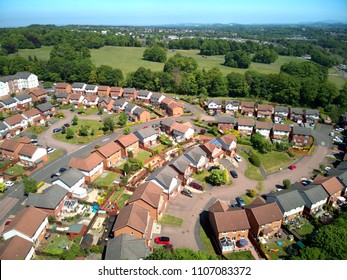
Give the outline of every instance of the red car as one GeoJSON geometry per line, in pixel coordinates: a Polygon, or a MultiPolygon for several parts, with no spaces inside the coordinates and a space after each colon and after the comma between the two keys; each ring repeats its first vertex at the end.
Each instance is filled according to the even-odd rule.
{"type": "Polygon", "coordinates": [[[148,127],[148,126],[144,126],[143,129],[149,128],[148,127]]]}
{"type": "Polygon", "coordinates": [[[156,244],[164,244],[162,245],[170,244],[170,238],[168,237],[163,236],[161,237],[156,237],[154,241],[156,244]]]}
{"type": "Polygon", "coordinates": [[[203,187],[197,183],[196,182],[192,182],[188,185],[191,187],[195,189],[200,190],[202,191],[203,189],[203,187]]]}
{"type": "Polygon", "coordinates": [[[289,169],[292,170],[296,169],[296,165],[293,164],[289,166],[289,169]]]}

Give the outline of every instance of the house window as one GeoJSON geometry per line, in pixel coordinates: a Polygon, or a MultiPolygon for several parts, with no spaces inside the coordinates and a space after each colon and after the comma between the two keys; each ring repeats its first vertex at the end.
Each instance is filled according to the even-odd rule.
{"type": "Polygon", "coordinates": [[[241,232],[245,232],[245,229],[242,229],[241,232]]]}
{"type": "Polygon", "coordinates": [[[222,235],[227,235],[229,233],[227,232],[223,232],[222,235]]]}
{"type": "Polygon", "coordinates": [[[235,241],[236,239],[236,237],[232,237],[231,240],[235,241]]]}
{"type": "Polygon", "coordinates": [[[238,231],[233,230],[232,233],[234,234],[238,231]]]}

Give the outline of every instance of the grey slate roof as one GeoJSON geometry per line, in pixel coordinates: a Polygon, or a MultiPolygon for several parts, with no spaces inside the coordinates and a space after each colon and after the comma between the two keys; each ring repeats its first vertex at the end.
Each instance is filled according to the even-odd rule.
{"type": "Polygon", "coordinates": [[[206,157],[207,155],[205,151],[199,146],[191,148],[190,148],[185,151],[184,155],[195,165],[197,165],[202,156],[206,157]]]}
{"type": "Polygon", "coordinates": [[[312,129],[307,127],[295,126],[293,128],[293,134],[296,135],[302,135],[311,136],[312,133],[312,129]]]}
{"type": "Polygon", "coordinates": [[[133,114],[138,116],[146,110],[142,109],[144,108],[138,107],[133,111],[133,114]]]}
{"type": "Polygon", "coordinates": [[[17,102],[14,98],[10,97],[7,98],[0,101],[5,105],[9,105],[17,102]]]}
{"type": "Polygon", "coordinates": [[[128,94],[132,94],[137,90],[134,88],[123,88],[123,93],[128,94]]]}
{"type": "Polygon", "coordinates": [[[132,103],[128,103],[125,108],[126,113],[127,112],[131,112],[131,110],[135,107],[137,107],[137,105],[132,103]]]}
{"type": "Polygon", "coordinates": [[[239,101],[237,100],[227,100],[225,103],[226,107],[229,103],[230,104],[234,106],[239,106],[239,101]]]}
{"type": "Polygon", "coordinates": [[[19,94],[14,97],[16,99],[20,101],[23,101],[27,99],[29,99],[32,97],[28,94],[30,93],[21,93],[23,94],[19,94]]]}
{"type": "Polygon", "coordinates": [[[63,199],[68,193],[68,191],[62,187],[58,185],[54,185],[42,191],[42,194],[38,194],[30,193],[25,203],[26,206],[33,206],[38,208],[55,209],[63,199]]]}
{"type": "Polygon", "coordinates": [[[222,101],[218,99],[211,99],[213,100],[208,100],[208,104],[212,103],[213,102],[218,105],[222,105],[222,101]]]}
{"type": "Polygon", "coordinates": [[[70,93],[64,92],[58,92],[56,95],[56,97],[62,99],[66,99],[69,94],[70,93]]]}
{"type": "Polygon", "coordinates": [[[151,253],[149,247],[145,246],[146,239],[139,239],[130,235],[122,234],[112,239],[108,240],[106,249],[105,260],[135,260],[142,259],[146,257],[151,253]]]}
{"type": "Polygon", "coordinates": [[[47,102],[46,103],[40,104],[35,107],[43,113],[47,111],[50,111],[53,107],[53,105],[51,103],[47,102]]]}
{"type": "Polygon", "coordinates": [[[122,107],[125,102],[128,102],[124,99],[116,99],[113,104],[113,107],[122,107]]]}
{"type": "Polygon", "coordinates": [[[144,139],[154,135],[159,133],[158,132],[158,131],[151,127],[149,127],[147,128],[138,130],[135,132],[134,133],[137,138],[138,138],[142,143],[144,139]]]}
{"type": "Polygon", "coordinates": [[[163,97],[163,94],[155,92],[153,92],[151,96],[151,99],[159,99],[162,95],[163,97]]]}
{"type": "Polygon", "coordinates": [[[302,108],[291,108],[291,113],[294,114],[299,115],[303,115],[304,111],[304,109],[302,108]]]}
{"type": "Polygon", "coordinates": [[[305,187],[301,186],[301,188],[299,190],[300,194],[301,194],[306,204],[310,209],[311,207],[311,205],[328,198],[329,196],[327,192],[325,190],[321,185],[310,185],[305,187]]]}
{"type": "Polygon", "coordinates": [[[84,177],[84,174],[79,170],[75,168],[71,168],[68,170],[60,176],[57,180],[59,180],[66,184],[68,187],[72,187],[74,185],[80,180],[84,177]]]}
{"type": "Polygon", "coordinates": [[[176,177],[180,184],[180,180],[178,178],[178,173],[171,167],[167,165],[163,167],[155,170],[148,178],[146,181],[150,181],[154,179],[160,183],[166,190],[169,190],[170,185],[172,181],[172,179],[176,177]]]}
{"type": "Polygon", "coordinates": [[[307,115],[319,115],[319,110],[315,109],[305,109],[306,116],[307,115]]]}
{"type": "Polygon", "coordinates": [[[166,126],[171,127],[172,124],[175,123],[175,120],[168,118],[164,119],[161,121],[161,124],[166,126]]]}
{"type": "Polygon", "coordinates": [[[183,154],[179,156],[170,161],[168,164],[169,165],[173,166],[182,173],[185,173],[186,169],[187,169],[191,162],[190,161],[184,154],[183,154]]]}
{"type": "Polygon", "coordinates": [[[277,203],[284,213],[285,212],[286,212],[296,208],[301,207],[305,205],[305,202],[297,189],[290,189],[288,190],[283,190],[279,192],[267,194],[267,201],[269,201],[268,199],[269,197],[273,197],[277,198],[277,203]]]}
{"type": "Polygon", "coordinates": [[[80,83],[76,82],[72,84],[72,88],[78,88],[82,89],[85,84],[86,83],[80,83]]]}
{"type": "Polygon", "coordinates": [[[26,71],[20,71],[22,72],[17,72],[14,76],[19,79],[26,79],[33,73],[26,71]]]}
{"type": "Polygon", "coordinates": [[[0,122],[0,131],[7,130],[8,130],[8,128],[1,120],[0,122]]]}
{"type": "Polygon", "coordinates": [[[94,85],[87,85],[85,88],[85,90],[96,90],[96,87],[98,86],[94,85]]]}
{"type": "Polygon", "coordinates": [[[148,97],[148,96],[150,92],[151,91],[145,90],[141,90],[138,92],[138,96],[144,97],[148,97]]]}
{"type": "Polygon", "coordinates": [[[228,115],[219,115],[216,117],[217,123],[222,123],[235,124],[237,123],[237,119],[232,116],[228,115]]]}
{"type": "Polygon", "coordinates": [[[275,106],[275,111],[274,109],[275,114],[277,112],[284,112],[288,113],[289,112],[289,108],[285,106],[275,106]]]}

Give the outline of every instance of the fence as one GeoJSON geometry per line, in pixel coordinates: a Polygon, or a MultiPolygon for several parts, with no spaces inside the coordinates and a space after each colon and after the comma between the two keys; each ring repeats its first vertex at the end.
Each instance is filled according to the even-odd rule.
{"type": "Polygon", "coordinates": [[[252,234],[250,233],[249,232],[248,238],[251,242],[252,244],[255,248],[258,254],[263,258],[268,260],[269,258],[269,257],[263,250],[260,245],[256,240],[252,234]]]}

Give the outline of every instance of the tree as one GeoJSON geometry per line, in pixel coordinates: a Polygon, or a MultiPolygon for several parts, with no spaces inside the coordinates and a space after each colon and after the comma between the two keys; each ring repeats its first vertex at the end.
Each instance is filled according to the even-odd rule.
{"type": "Polygon", "coordinates": [[[215,186],[219,186],[224,184],[226,183],[228,179],[224,171],[224,170],[217,169],[213,169],[210,173],[210,175],[206,177],[206,181],[211,184],[215,186]]]}
{"type": "Polygon", "coordinates": [[[131,164],[127,162],[127,164],[126,162],[123,169],[126,175],[129,174],[132,168],[131,169],[131,164]]]}
{"type": "Polygon", "coordinates": [[[0,192],[3,193],[4,193],[5,189],[6,191],[6,186],[2,181],[0,184],[0,192]]]}
{"type": "Polygon", "coordinates": [[[81,136],[88,136],[88,130],[86,126],[81,126],[81,129],[80,127],[78,135],[81,136]]]}
{"type": "Polygon", "coordinates": [[[252,60],[252,61],[260,63],[270,64],[275,62],[278,57],[278,55],[275,50],[269,49],[263,49],[265,50],[260,50],[256,52],[252,60]]]}
{"type": "Polygon", "coordinates": [[[98,108],[98,114],[101,115],[103,114],[103,108],[104,107],[100,106],[98,108]]]}
{"type": "Polygon", "coordinates": [[[239,51],[231,52],[227,53],[225,56],[225,60],[224,65],[231,67],[238,68],[242,68],[244,69],[249,67],[251,62],[251,60],[250,55],[246,52],[241,50],[237,50],[239,51]]]}
{"type": "Polygon", "coordinates": [[[72,125],[75,125],[73,126],[77,125],[79,120],[77,116],[75,114],[74,117],[72,119],[72,125]]]}
{"type": "Polygon", "coordinates": [[[74,137],[74,133],[72,129],[71,128],[67,128],[66,133],[66,139],[72,139],[74,137]]]}
{"type": "Polygon", "coordinates": [[[251,138],[251,142],[254,148],[258,150],[261,153],[267,153],[271,151],[273,147],[272,143],[259,133],[257,132],[258,133],[254,133],[251,138]]]}
{"type": "Polygon", "coordinates": [[[24,193],[27,195],[29,195],[29,193],[36,193],[37,189],[37,181],[33,179],[25,178],[23,181],[24,189],[24,193]]]}
{"type": "Polygon", "coordinates": [[[284,179],[283,182],[283,187],[286,189],[290,189],[291,187],[291,183],[289,179],[284,179]]]}
{"type": "Polygon", "coordinates": [[[131,131],[130,127],[125,127],[123,131],[124,134],[127,135],[131,133],[131,131]]]}
{"type": "Polygon", "coordinates": [[[106,131],[112,131],[113,133],[115,126],[114,119],[110,116],[109,116],[103,119],[103,127],[104,125],[103,130],[106,131]]]}
{"type": "Polygon", "coordinates": [[[248,193],[249,196],[253,198],[253,197],[257,196],[257,190],[255,189],[250,189],[248,193]]]}
{"type": "Polygon", "coordinates": [[[261,162],[259,156],[258,156],[254,153],[250,156],[249,160],[254,166],[259,167],[261,166],[261,162]]]}
{"type": "Polygon", "coordinates": [[[144,51],[143,58],[145,60],[164,63],[165,62],[167,58],[167,54],[166,49],[157,45],[155,45],[144,51]]]}
{"type": "Polygon", "coordinates": [[[63,125],[61,128],[61,134],[66,134],[66,127],[63,125]]]}
{"type": "Polygon", "coordinates": [[[264,184],[261,180],[260,183],[259,181],[256,188],[258,192],[258,195],[260,195],[260,194],[265,188],[264,184]]]}
{"type": "Polygon", "coordinates": [[[118,124],[123,127],[126,123],[128,118],[126,113],[121,113],[119,117],[118,124]]]}

